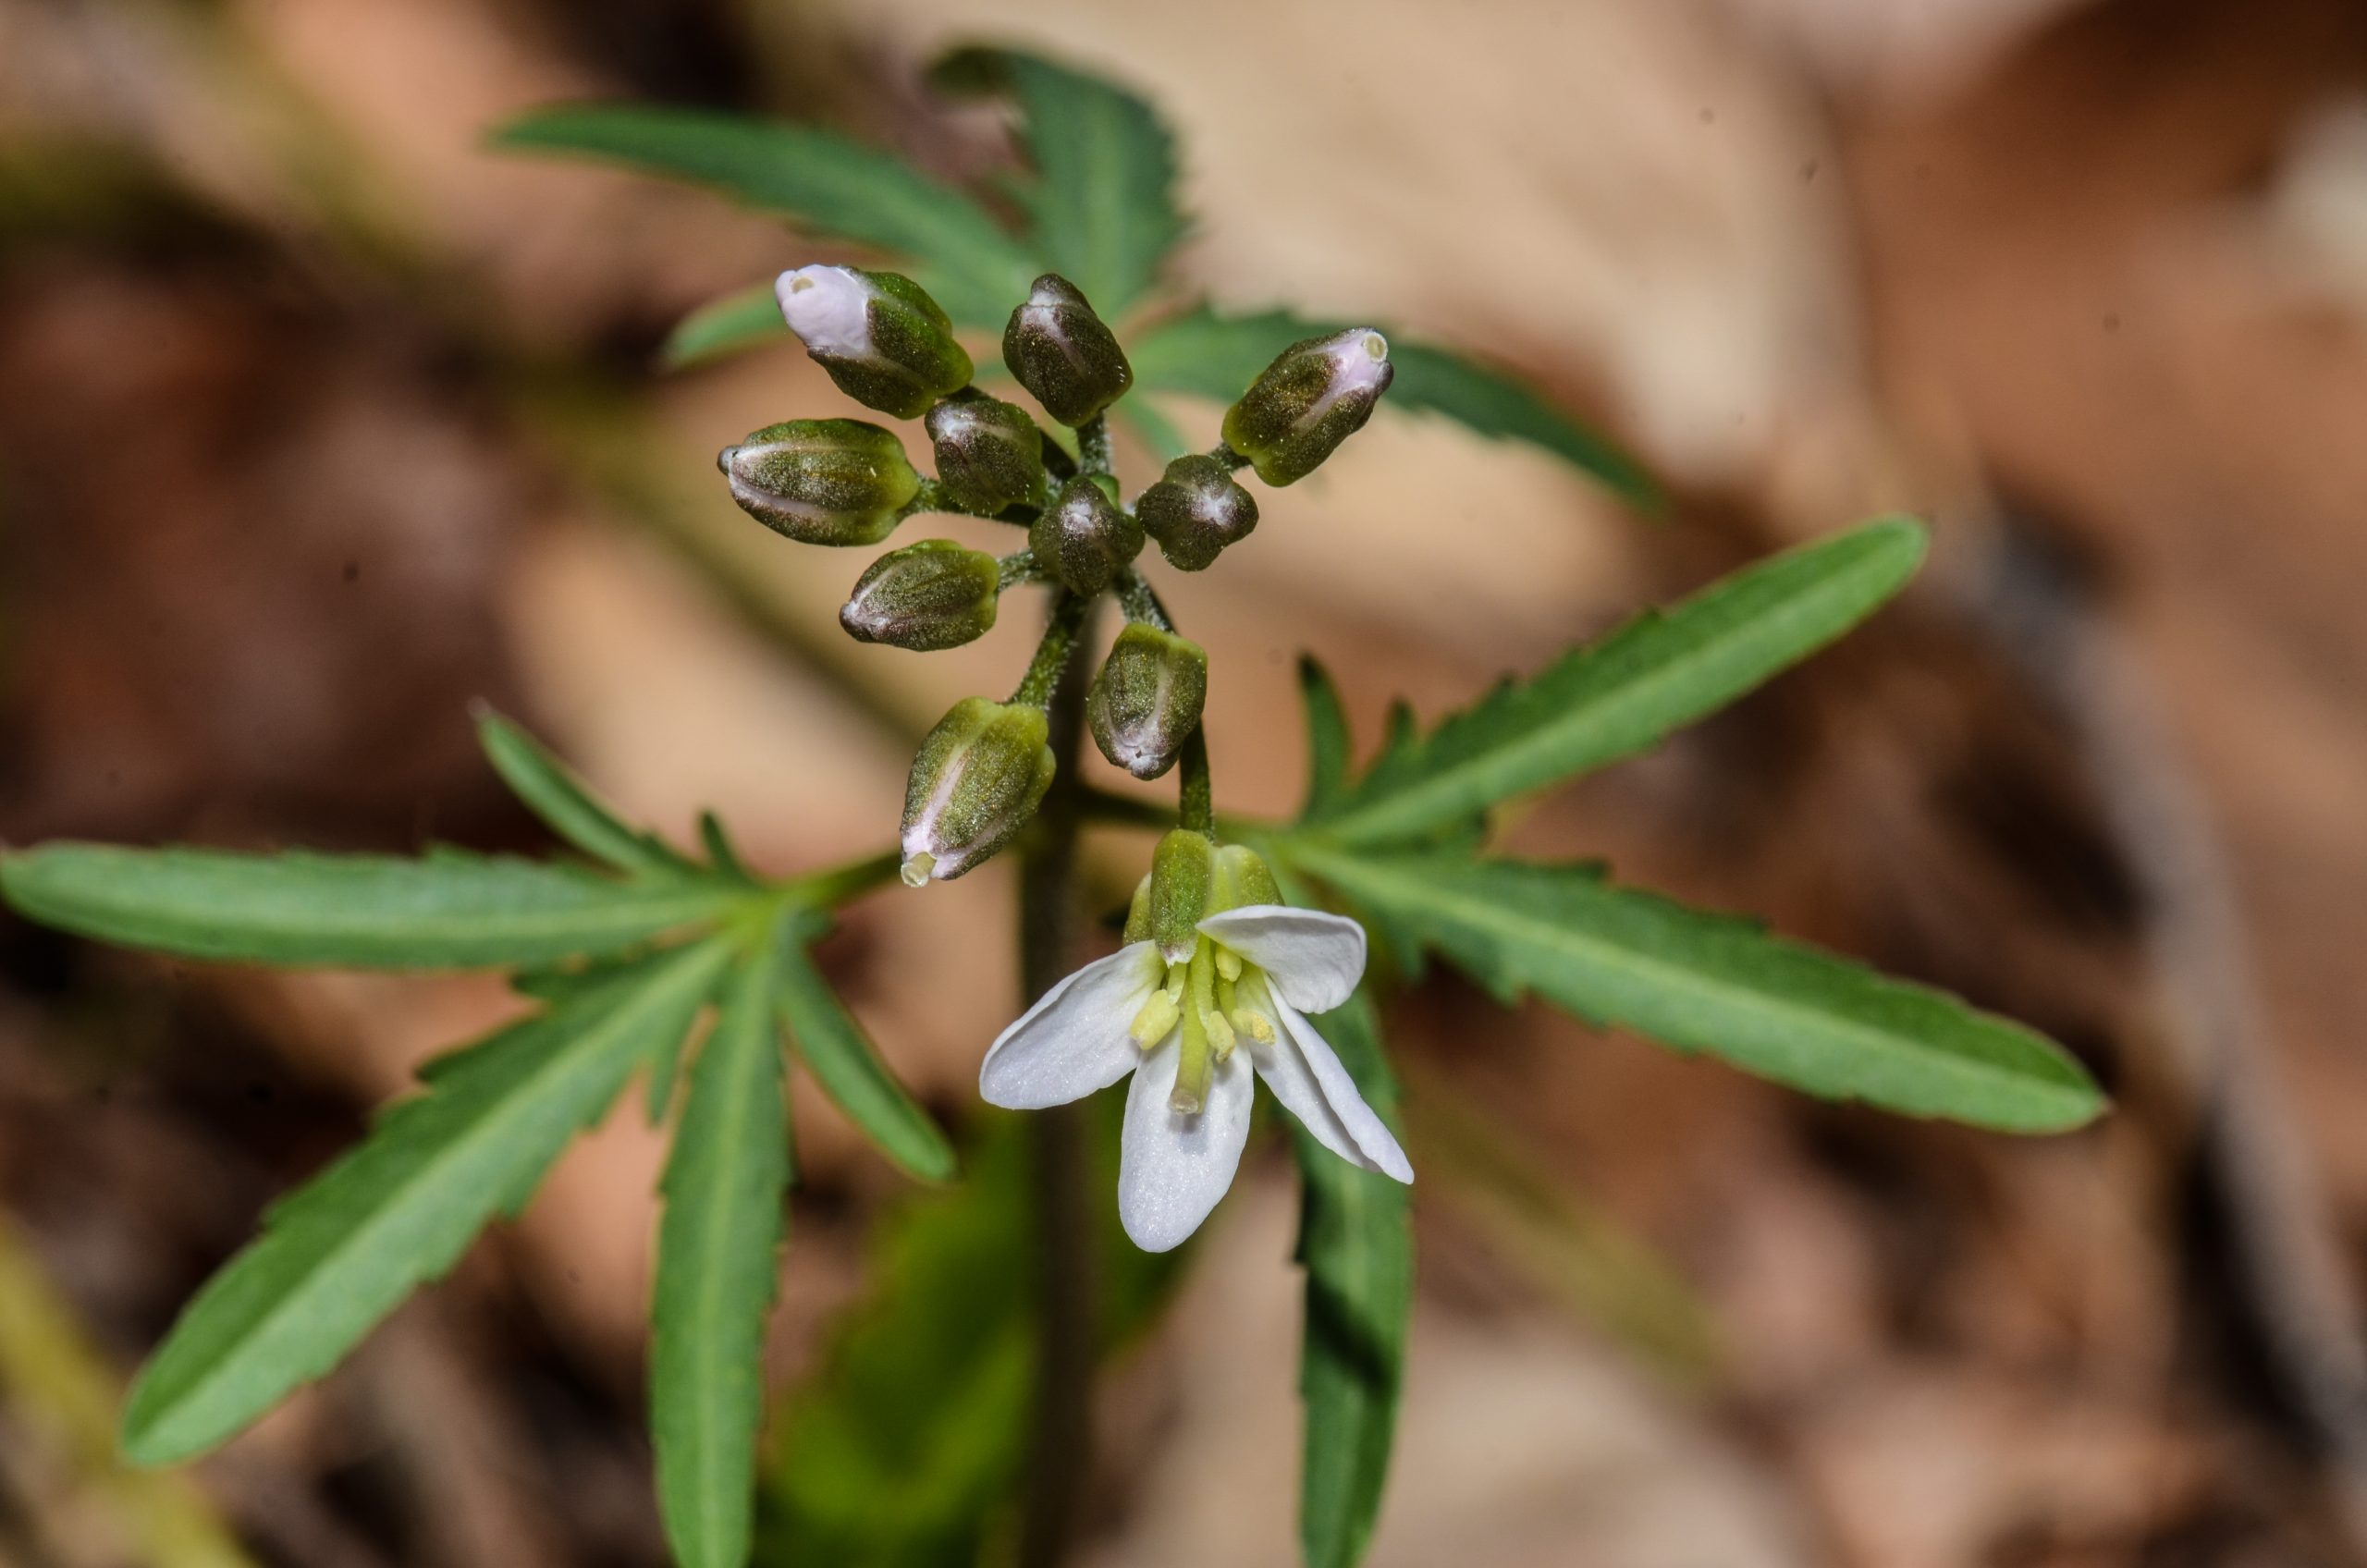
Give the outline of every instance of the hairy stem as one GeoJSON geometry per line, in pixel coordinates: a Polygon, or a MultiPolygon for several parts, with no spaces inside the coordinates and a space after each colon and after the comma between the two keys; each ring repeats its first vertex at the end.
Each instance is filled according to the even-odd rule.
{"type": "Polygon", "coordinates": [[[1179,760],[1179,826],[1214,837],[1213,796],[1212,777],[1204,727],[1196,726],[1182,748],[1179,760]]]}
{"type": "Polygon", "coordinates": [[[1088,475],[1110,475],[1113,473],[1110,435],[1106,416],[1097,415],[1077,429],[1080,471],[1088,475]]]}
{"type": "MultiPolygon", "coordinates": [[[[1091,1444],[1090,1397],[1096,1342],[1096,1292],[1085,1183],[1087,1171],[1085,1106],[1073,1104],[1031,1114],[1029,1121],[1037,1296],[1035,1405],[1017,1562],[1021,1568],[1052,1568],[1065,1558],[1075,1537],[1091,1444]]],[[[1075,856],[1084,794],[1077,776],[1089,642],[1083,636],[1093,602],[1064,594],[1055,605],[1045,645],[1060,641],[1068,678],[1054,680],[1049,737],[1059,771],[1037,815],[1020,873],[1020,936],[1023,995],[1030,1006],[1073,968],[1083,915],[1075,856]]]]}
{"type": "Polygon", "coordinates": [[[1014,586],[1046,580],[1046,575],[1039,568],[1032,550],[1024,548],[998,559],[999,574],[997,589],[999,594],[1014,586]]]}
{"type": "Polygon", "coordinates": [[[1118,596],[1128,620],[1148,624],[1162,631],[1172,633],[1176,631],[1174,621],[1155,590],[1138,570],[1129,567],[1120,575],[1115,585],[1118,596]]]}
{"type": "MultiPolygon", "coordinates": [[[[1083,646],[1082,631],[1094,600],[1063,589],[1054,598],[1044,635],[1011,702],[1047,708],[1063,683],[1063,674],[1073,663],[1080,662],[1076,651],[1083,646]]],[[[1075,680],[1065,682],[1073,689],[1085,679],[1081,670],[1075,680]]]]}

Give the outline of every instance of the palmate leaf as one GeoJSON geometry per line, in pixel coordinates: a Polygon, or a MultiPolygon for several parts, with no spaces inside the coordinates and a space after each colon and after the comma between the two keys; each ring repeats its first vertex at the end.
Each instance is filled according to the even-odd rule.
{"type": "Polygon", "coordinates": [[[679,879],[617,881],[571,867],[438,850],[422,860],[294,852],[257,855],[185,849],[143,850],[60,841],[0,860],[0,890],[21,913],[76,934],[195,958],[291,965],[423,968],[528,963],[615,952],[717,916],[746,894],[725,884],[679,879]]]}
{"type": "Polygon", "coordinates": [[[730,959],[730,948],[711,941],[659,956],[581,988],[555,1007],[430,1066],[425,1091],[395,1106],[362,1144],[267,1214],[262,1233],[200,1292],[135,1384],[124,1419],[123,1448],[135,1462],[159,1464],[190,1457],[227,1439],[294,1389],[325,1372],[416,1284],[445,1273],[488,1218],[521,1207],[565,1142],[599,1117],[637,1063],[668,1036],[684,1033],[730,959]]]}
{"type": "MultiPolygon", "coordinates": [[[[1383,1495],[1396,1422],[1414,1280],[1409,1188],[1380,1173],[1362,1170],[1335,1156],[1293,1121],[1294,1147],[1303,1182],[1298,1259],[1306,1271],[1306,1313],[1300,1378],[1305,1415],[1299,1533],[1307,1568],[1355,1568],[1369,1542],[1383,1495]]],[[[1396,1089],[1381,1047],[1372,1002],[1361,990],[1346,1005],[1315,1020],[1371,1107],[1395,1127],[1396,1089]]]]}
{"type": "Polygon", "coordinates": [[[1080,288],[1102,316],[1112,321],[1152,288],[1163,260],[1188,227],[1173,198],[1176,160],[1171,135],[1149,103],[1110,82],[1033,55],[1002,49],[965,49],[949,56],[933,74],[940,85],[1009,92],[1024,109],[1025,147],[1039,178],[1021,189],[1033,218],[1036,248],[1049,266],[1080,288]]]}
{"type": "Polygon", "coordinates": [[[781,1058],[774,1023],[774,971],[768,954],[744,959],[728,986],[717,1025],[699,1053],[666,1171],[655,1292],[650,1407],[661,1516],[681,1568],[739,1568],[747,1561],[752,1529],[757,1432],[763,1415],[762,1352],[766,1318],[775,1297],[791,1164],[781,1058]]]}
{"type": "Polygon", "coordinates": [[[1437,854],[1366,854],[1289,842],[1292,859],[1359,906],[1404,946],[1433,948],[1507,1002],[1528,991],[1594,1023],[1624,1025],[1682,1050],[1707,1052],[1757,1075],[1824,1097],[1853,1098],[1910,1115],[1944,1117],[2007,1132],[2036,1133],[2075,1128],[2101,1113],[2104,1101],[2086,1072],[2039,1035],[1934,990],[1886,978],[1839,957],[1772,937],[1752,922],[1704,913],[1607,882],[1597,866],[1480,862],[1437,854]]]}
{"type": "Polygon", "coordinates": [[[628,873],[697,875],[698,867],[651,833],[633,828],[617,817],[564,763],[518,726],[488,709],[478,716],[479,741],[492,766],[521,801],[562,839],[585,853],[628,873]]]}
{"type": "Polygon", "coordinates": [[[1307,831],[1330,842],[1366,845],[1412,840],[1466,821],[1493,804],[1640,752],[1674,730],[1725,705],[1851,628],[1902,587],[1922,559],[1926,536],[1919,522],[1901,518],[1880,521],[1783,554],[1723,580],[1668,611],[1647,613],[1598,643],[1573,650],[1527,681],[1506,682],[1421,739],[1401,729],[1361,779],[1327,796],[1310,814],[1307,831]]]}
{"type": "Polygon", "coordinates": [[[937,1182],[951,1176],[954,1167],[953,1150],[929,1114],[915,1104],[879,1058],[856,1020],[846,1010],[802,947],[790,944],[779,957],[779,1000],[781,1015],[801,1057],[833,1103],[892,1160],[920,1180],[937,1182]]]}
{"type": "MultiPolygon", "coordinates": [[[[1660,488],[1641,464],[1604,436],[1560,410],[1515,377],[1442,348],[1411,339],[1385,327],[1396,373],[1383,407],[1438,413],[1486,436],[1522,441],[1551,452],[1596,478],[1632,504],[1651,508],[1660,502],[1660,488]]],[[[1230,315],[1206,305],[1158,325],[1127,347],[1139,388],[1189,393],[1230,404],[1282,349],[1302,338],[1341,331],[1357,324],[1305,318],[1282,310],[1230,315]]]]}
{"type": "Polygon", "coordinates": [[[696,110],[619,104],[588,104],[547,108],[513,120],[492,137],[498,148],[591,155],[719,189],[752,205],[787,214],[810,232],[847,239],[917,263],[916,276],[956,322],[1000,327],[1037,271],[1025,247],[969,197],[932,180],[898,157],[819,129],[696,110]]]}

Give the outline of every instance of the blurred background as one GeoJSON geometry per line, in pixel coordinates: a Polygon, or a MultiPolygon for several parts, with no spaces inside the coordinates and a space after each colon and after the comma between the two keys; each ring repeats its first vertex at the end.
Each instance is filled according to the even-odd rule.
{"type": "MultiPolygon", "coordinates": [[[[954,656],[858,647],[831,624],[861,560],[788,546],[730,507],[711,457],[751,427],[842,406],[794,345],[673,375],[653,355],[685,310],[821,251],[717,198],[602,170],[486,153],[489,125],[547,100],[632,95],[828,122],[966,180],[1010,161],[1005,127],[917,85],[950,42],[1037,46],[1147,90],[1183,138],[1190,280],[1226,303],[1387,318],[1521,372],[1643,456],[1674,496],[1649,521],[1539,452],[1388,413],[1206,577],[1162,580],[1218,669],[1209,731],[1230,807],[1286,811],[1301,781],[1293,656],[1326,657],[1368,743],[1393,693],[1429,714],[1771,548],[1895,507],[1934,520],[1933,563],[1864,631],[1723,717],[1524,815],[1521,849],[1611,858],[1624,875],[1954,988],[2053,1033],[2104,1078],[2117,1112],[2076,1136],[2022,1142],[1827,1106],[1431,977],[1388,1012],[1409,1096],[1421,1272],[1399,1454],[1374,1563],[1677,1567],[2367,1564],[2367,1361],[2355,1284],[2367,1257],[2367,13],[2347,0],[1217,0],[1159,8],[1064,0],[0,0],[0,836],[409,850],[432,838],[529,853],[549,846],[474,753],[470,703],[515,712],[633,814],[681,836],[712,804],[762,870],[796,871],[888,839],[914,738],[955,696],[1008,687],[1030,643],[1022,618],[954,656]]],[[[657,1135],[625,1111],[566,1158],[543,1194],[316,1387],[188,1474],[132,1476],[110,1457],[122,1381],[266,1203],[348,1144],[420,1061],[515,1008],[497,979],[261,974],[106,951],[8,919],[0,928],[0,1562],[31,1568],[659,1563],[639,1396],[657,1135]]],[[[1103,1380],[1086,1561],[1147,1565],[1294,1562],[1297,1292],[1290,1162],[1271,1139],[1103,1380]]],[[[856,906],[827,956],[888,1056],[949,1122],[974,1129],[976,1058],[1017,1000],[1004,867],[856,906]]],[[[927,1206],[800,1084],[802,1171],[771,1373],[792,1406],[828,1372],[882,1252],[927,1206]]],[[[767,1562],[975,1562],[1014,1433],[984,1434],[970,1533],[816,1556],[767,1535],[767,1562]]],[[[975,1277],[905,1268],[929,1321],[965,1322],[975,1277]]],[[[961,1368],[921,1366],[895,1393],[923,1424],[961,1368]]],[[[1139,839],[1094,840],[1113,902],[1142,864],[1139,839]]],[[[876,1492],[885,1509],[922,1508],[919,1457],[876,1492]]],[[[778,1444],[766,1488],[778,1514],[803,1484],[778,1444]]]]}

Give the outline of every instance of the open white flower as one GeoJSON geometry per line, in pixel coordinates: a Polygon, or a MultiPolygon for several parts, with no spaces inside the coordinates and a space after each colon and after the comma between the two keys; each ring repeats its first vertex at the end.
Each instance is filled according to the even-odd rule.
{"type": "Polygon", "coordinates": [[[1304,1015],[1343,1004],[1360,978],[1366,960],[1366,936],[1355,921],[1322,913],[1264,903],[1231,908],[1195,923],[1186,957],[1171,958],[1184,944],[1137,940],[1066,977],[999,1036],[981,1065],[981,1096],[1010,1109],[1039,1109],[1080,1099],[1133,1072],[1122,1132],[1119,1207],[1125,1232],[1147,1252],[1169,1251],[1193,1233],[1230,1186],[1247,1136],[1254,1074],[1328,1149],[1357,1165],[1410,1183],[1413,1172],[1395,1138],[1364,1099],[1335,1054],[1304,1015]]]}

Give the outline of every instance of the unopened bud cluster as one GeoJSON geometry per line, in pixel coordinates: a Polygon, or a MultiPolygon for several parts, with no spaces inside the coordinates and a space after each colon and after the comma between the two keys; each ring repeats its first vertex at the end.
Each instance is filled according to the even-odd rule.
{"type": "MultiPolygon", "coordinates": [[[[1197,734],[1208,690],[1206,652],[1176,632],[1134,564],[1149,543],[1178,570],[1203,571],[1257,526],[1258,505],[1234,475],[1245,466],[1278,487],[1306,477],[1366,421],[1392,376],[1385,338],[1366,328],[1306,340],[1286,349],[1223,416],[1223,442],[1210,453],[1179,457],[1128,506],[1110,471],[1104,414],[1132,388],[1134,372],[1115,335],[1075,285],[1054,274],[1038,277],[1008,318],[1000,346],[1003,365],[1047,418],[971,386],[975,366],[946,313],[918,283],[894,273],[818,263],[781,274],[775,288],[784,320],[842,393],[880,414],[923,420],[936,477],[923,478],[895,432],[860,419],[798,420],[765,426],[718,456],[734,500],[765,525],[802,544],[876,545],[917,511],[997,519],[1026,528],[1026,546],[1000,558],[955,540],[930,538],[887,552],[861,572],[839,619],[855,640],[929,652],[971,643],[995,627],[1000,594],[1018,582],[1049,583],[1061,606],[1018,692],[1007,703],[975,696],[956,704],[925,740],[908,779],[902,832],[905,880],[915,883],[958,876],[1007,845],[1032,817],[1053,778],[1047,707],[1087,599],[1114,591],[1130,614],[1085,694],[1086,724],[1104,757],[1137,778],[1156,778],[1173,769],[1197,734]]],[[[1161,881],[1180,906],[1191,903],[1194,847],[1161,851],[1175,863],[1161,881]]],[[[1206,801],[1205,750],[1196,764],[1206,801]]]]}

